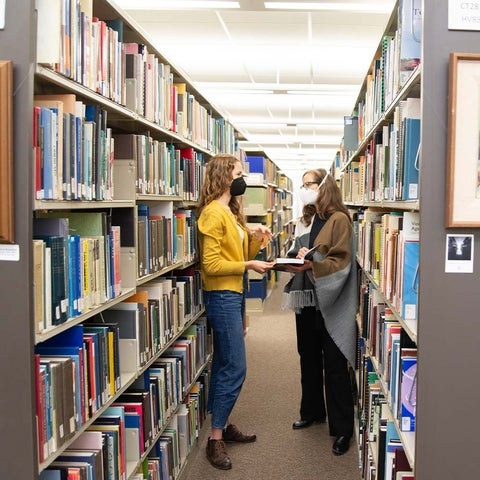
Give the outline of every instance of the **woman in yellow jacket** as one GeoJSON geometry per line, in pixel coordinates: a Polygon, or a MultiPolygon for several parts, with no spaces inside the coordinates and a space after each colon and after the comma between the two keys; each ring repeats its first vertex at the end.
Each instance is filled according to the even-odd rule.
{"type": "Polygon", "coordinates": [[[241,163],[234,155],[220,154],[211,158],[207,164],[199,204],[198,231],[199,235],[200,259],[206,314],[214,332],[214,347],[207,410],[211,415],[211,432],[207,445],[207,457],[214,467],[226,470],[231,468],[232,464],[225,447],[225,442],[251,442],[256,440],[256,436],[242,434],[236,426],[231,424],[229,417],[242,388],[246,373],[246,362],[243,325],[244,295],[244,274],[249,268],[261,274],[272,268],[272,263],[254,260],[265,239],[271,239],[271,234],[266,227],[262,226],[253,231],[247,228],[238,197],[244,194],[246,187],[241,163]]]}

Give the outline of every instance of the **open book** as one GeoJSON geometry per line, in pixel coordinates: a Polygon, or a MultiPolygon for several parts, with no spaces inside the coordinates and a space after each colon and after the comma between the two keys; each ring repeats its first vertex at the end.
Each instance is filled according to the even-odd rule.
{"type": "Polygon", "coordinates": [[[274,261],[274,265],[273,269],[278,270],[285,270],[285,266],[296,266],[303,265],[305,259],[310,260],[313,258],[313,254],[316,249],[319,245],[316,245],[307,251],[303,258],[278,257],[274,261]]]}

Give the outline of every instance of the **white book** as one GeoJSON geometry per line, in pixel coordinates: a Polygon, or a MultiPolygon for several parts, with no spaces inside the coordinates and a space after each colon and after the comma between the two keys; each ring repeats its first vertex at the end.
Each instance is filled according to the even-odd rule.
{"type": "Polygon", "coordinates": [[[45,329],[47,330],[52,327],[52,288],[51,265],[51,247],[45,247],[45,270],[44,268],[45,276],[44,284],[45,288],[45,329]]]}
{"type": "Polygon", "coordinates": [[[36,0],[35,5],[37,12],[37,63],[44,64],[53,65],[60,62],[61,52],[61,0],[36,0]]]}

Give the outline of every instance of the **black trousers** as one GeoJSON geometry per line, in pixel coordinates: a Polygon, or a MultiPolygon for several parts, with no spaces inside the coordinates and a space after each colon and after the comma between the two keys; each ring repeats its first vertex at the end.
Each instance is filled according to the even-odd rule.
{"type": "Polygon", "coordinates": [[[296,314],[297,348],[300,358],[302,394],[301,398],[300,415],[303,420],[323,420],[328,416],[329,431],[331,436],[352,436],[354,423],[354,405],[350,375],[347,360],[327,332],[322,314],[313,307],[305,307],[300,314],[296,314]]]}

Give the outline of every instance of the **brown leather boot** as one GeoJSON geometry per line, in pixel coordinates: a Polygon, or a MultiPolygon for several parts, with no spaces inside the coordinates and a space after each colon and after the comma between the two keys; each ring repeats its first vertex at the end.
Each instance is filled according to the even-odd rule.
{"type": "Polygon", "coordinates": [[[244,434],[239,430],[237,426],[230,424],[223,432],[223,438],[224,442],[229,442],[248,443],[253,442],[257,439],[255,434],[248,435],[244,434]]]}
{"type": "Polygon", "coordinates": [[[228,470],[232,468],[232,464],[226,450],[225,444],[223,440],[217,440],[208,438],[206,449],[206,454],[207,458],[214,467],[224,470],[228,470]]]}

